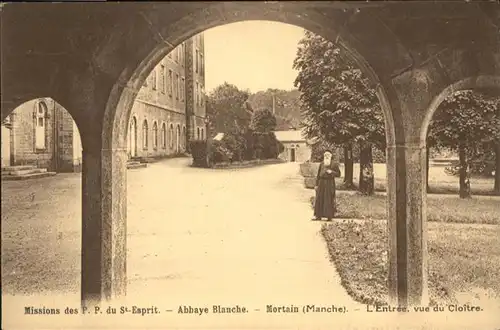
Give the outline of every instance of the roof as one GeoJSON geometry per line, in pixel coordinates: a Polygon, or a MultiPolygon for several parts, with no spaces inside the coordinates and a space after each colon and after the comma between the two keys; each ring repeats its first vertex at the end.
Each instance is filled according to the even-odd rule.
{"type": "Polygon", "coordinates": [[[221,141],[224,136],[224,133],[220,133],[222,132],[218,133],[217,133],[215,137],[214,136],[213,140],[220,141],[221,141]]]}
{"type": "Polygon", "coordinates": [[[289,142],[293,141],[295,142],[302,141],[306,142],[306,138],[302,136],[302,130],[288,130],[286,131],[276,131],[274,132],[278,141],[283,142],[289,142]]]}
{"type": "MultiPolygon", "coordinates": [[[[287,130],[285,131],[276,131],[274,132],[276,137],[278,141],[283,142],[307,142],[306,138],[302,136],[302,131],[300,130],[287,130]]],[[[212,139],[216,141],[220,141],[224,138],[224,133],[220,132],[215,135],[216,136],[212,139]]]]}

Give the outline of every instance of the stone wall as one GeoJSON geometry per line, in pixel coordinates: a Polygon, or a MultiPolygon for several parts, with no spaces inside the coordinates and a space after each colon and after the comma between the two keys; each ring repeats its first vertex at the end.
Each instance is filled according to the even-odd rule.
{"type": "Polygon", "coordinates": [[[14,110],[11,115],[13,134],[13,151],[11,155],[13,165],[34,165],[51,170],[56,170],[56,164],[54,161],[55,150],[54,131],[55,109],[55,102],[48,97],[43,99],[32,100],[23,104],[14,110]],[[37,104],[40,100],[46,103],[47,109],[44,119],[45,147],[38,149],[35,146],[35,125],[36,121],[35,114],[37,104]]]}

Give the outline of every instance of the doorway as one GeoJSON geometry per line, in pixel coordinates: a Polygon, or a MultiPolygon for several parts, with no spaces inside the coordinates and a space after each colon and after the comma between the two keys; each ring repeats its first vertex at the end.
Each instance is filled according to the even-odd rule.
{"type": "Polygon", "coordinates": [[[291,162],[295,162],[296,160],[296,152],[295,148],[291,148],[290,151],[290,160],[291,162]]]}
{"type": "Polygon", "coordinates": [[[11,128],[7,125],[2,125],[1,128],[1,168],[11,166],[11,152],[12,154],[11,145],[11,128]]]}

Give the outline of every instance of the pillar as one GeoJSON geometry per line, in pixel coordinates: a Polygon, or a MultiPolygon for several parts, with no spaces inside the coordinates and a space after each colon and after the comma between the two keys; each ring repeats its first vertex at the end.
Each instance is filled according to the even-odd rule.
{"type": "Polygon", "coordinates": [[[428,305],[429,301],[428,292],[428,264],[426,203],[427,199],[426,180],[427,173],[426,166],[426,139],[421,137],[422,124],[431,101],[436,93],[435,85],[427,69],[415,69],[403,73],[392,79],[389,95],[394,122],[394,140],[387,143],[387,195],[389,271],[388,278],[389,295],[391,304],[402,306],[428,305]]]}
{"type": "Polygon", "coordinates": [[[84,306],[98,304],[103,301],[124,296],[126,292],[126,213],[127,209],[126,186],[126,171],[127,155],[126,148],[105,149],[100,142],[100,134],[96,134],[94,140],[83,139],[82,190],[82,230],[81,299],[84,306]]]}
{"type": "Polygon", "coordinates": [[[389,273],[388,280],[390,300],[392,304],[403,306],[414,305],[426,305],[428,301],[427,282],[428,263],[427,248],[426,192],[425,186],[426,178],[426,147],[416,144],[405,143],[387,146],[387,190],[389,261],[389,273]]]}

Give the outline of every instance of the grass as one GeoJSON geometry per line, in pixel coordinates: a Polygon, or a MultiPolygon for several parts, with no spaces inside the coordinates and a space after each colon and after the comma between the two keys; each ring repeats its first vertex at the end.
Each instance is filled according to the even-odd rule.
{"type": "MultiPolygon", "coordinates": [[[[451,196],[429,195],[427,201],[427,220],[434,222],[459,223],[494,224],[500,224],[500,198],[489,197],[466,199],[461,199],[451,196]]],[[[366,196],[355,194],[346,194],[338,193],[337,198],[338,210],[337,217],[347,219],[367,219],[382,220],[387,218],[386,213],[386,196],[380,195],[370,196],[366,196]]],[[[311,206],[313,202],[314,196],[311,199],[311,206]]]]}
{"type": "MultiPolygon", "coordinates": [[[[500,281],[496,278],[500,271],[500,247],[497,243],[499,232],[499,226],[462,225],[439,223],[430,223],[429,228],[428,244],[429,258],[429,293],[432,304],[465,303],[485,296],[491,299],[500,299],[500,281]]],[[[338,220],[333,223],[325,224],[322,229],[322,233],[327,243],[330,256],[339,272],[342,284],[350,295],[356,300],[365,304],[388,304],[388,297],[387,278],[388,270],[386,250],[387,246],[386,221],[370,221],[338,220]]]]}

